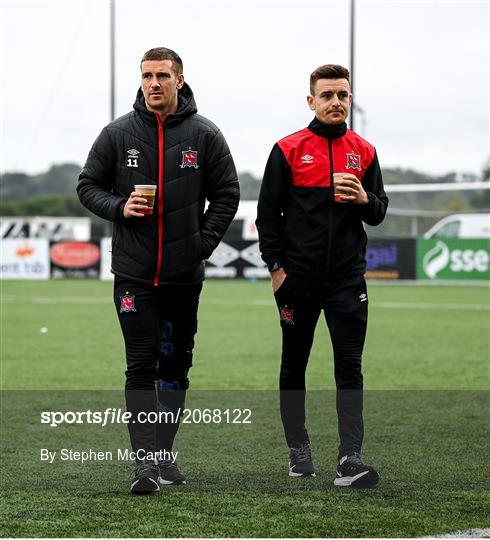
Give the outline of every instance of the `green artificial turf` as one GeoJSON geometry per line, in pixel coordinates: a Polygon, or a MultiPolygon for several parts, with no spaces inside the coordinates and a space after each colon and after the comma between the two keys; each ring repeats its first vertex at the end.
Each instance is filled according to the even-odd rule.
{"type": "Polygon", "coordinates": [[[333,487],[337,440],[332,355],[325,324],[320,320],[308,373],[308,424],[318,476],[314,479],[292,479],[287,476],[287,454],[279,416],[276,390],[280,352],[280,330],[268,283],[207,281],[201,299],[198,333],[187,406],[192,409],[251,409],[251,424],[197,423],[182,425],[176,444],[179,464],[188,476],[187,486],[169,486],[153,497],[131,497],[128,492],[131,465],[127,462],[41,462],[40,448],[111,450],[128,447],[126,426],[63,425],[55,428],[40,424],[40,410],[103,410],[107,407],[123,407],[124,349],[108,282],[64,281],[2,282],[2,492],[0,529],[2,536],[89,536],[138,537],[192,536],[310,537],[421,536],[489,526],[488,461],[489,289],[482,287],[370,286],[370,321],[364,358],[366,434],[363,455],[379,469],[382,479],[378,489],[370,491],[341,490],[333,487]]]}
{"type": "MultiPolygon", "coordinates": [[[[2,365],[2,388],[116,389],[123,387],[125,362],[122,337],[112,300],[112,283],[64,280],[33,282],[3,282],[2,365]],[[39,332],[42,327],[49,329],[47,333],[39,332]]],[[[489,385],[489,289],[485,287],[384,286],[371,285],[369,290],[370,302],[370,318],[363,362],[366,389],[487,389],[489,385]]],[[[201,296],[198,333],[191,376],[192,388],[245,389],[276,389],[280,353],[280,331],[277,314],[268,283],[207,281],[201,296]]],[[[308,386],[317,389],[334,388],[331,346],[324,321],[320,318],[308,370],[308,386]]]]}

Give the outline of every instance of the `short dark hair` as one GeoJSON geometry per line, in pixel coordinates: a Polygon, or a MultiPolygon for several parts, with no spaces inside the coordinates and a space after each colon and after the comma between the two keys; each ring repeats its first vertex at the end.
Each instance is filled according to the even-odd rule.
{"type": "Polygon", "coordinates": [[[141,60],[140,67],[144,61],[159,60],[168,60],[172,61],[172,69],[177,76],[183,73],[183,63],[181,59],[177,53],[170,49],[163,47],[157,47],[149,50],[144,54],[141,60]]]}
{"type": "Polygon", "coordinates": [[[328,64],[319,67],[312,72],[310,76],[310,91],[311,95],[314,95],[314,89],[316,82],[320,79],[347,79],[350,83],[350,74],[348,69],[340,65],[332,64],[328,64]]]}

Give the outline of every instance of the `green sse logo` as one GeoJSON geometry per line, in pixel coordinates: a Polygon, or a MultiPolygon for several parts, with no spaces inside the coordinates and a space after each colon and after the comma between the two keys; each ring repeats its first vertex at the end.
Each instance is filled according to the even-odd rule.
{"type": "Polygon", "coordinates": [[[474,251],[469,249],[465,250],[457,250],[451,251],[450,258],[451,262],[450,267],[452,271],[459,272],[463,271],[466,272],[470,272],[475,270],[479,272],[485,272],[488,270],[489,260],[489,256],[487,252],[483,250],[474,251]]]}
{"type": "MultiPolygon", "coordinates": [[[[458,273],[471,274],[481,274],[478,277],[488,272],[490,257],[487,249],[479,246],[464,246],[452,247],[446,243],[438,240],[435,245],[426,251],[422,247],[422,268],[425,276],[431,279],[437,278],[452,278],[451,274],[458,273]]],[[[475,242],[470,240],[466,242],[475,242]]]]}

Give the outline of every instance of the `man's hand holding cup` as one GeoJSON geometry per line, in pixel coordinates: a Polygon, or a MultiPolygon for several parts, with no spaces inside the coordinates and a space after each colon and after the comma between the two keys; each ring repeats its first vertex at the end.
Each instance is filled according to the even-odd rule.
{"type": "Polygon", "coordinates": [[[333,177],[334,179],[334,192],[335,202],[341,203],[364,204],[368,204],[369,200],[360,180],[355,175],[348,173],[334,173],[333,177]]]}
{"type": "Polygon", "coordinates": [[[123,213],[125,218],[140,217],[144,217],[153,213],[156,188],[156,185],[134,185],[135,190],[130,196],[124,207],[123,213]]]}

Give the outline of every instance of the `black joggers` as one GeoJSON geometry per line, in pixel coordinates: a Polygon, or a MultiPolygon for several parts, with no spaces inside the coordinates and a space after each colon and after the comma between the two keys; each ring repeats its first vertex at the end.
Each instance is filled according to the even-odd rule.
{"type": "Polygon", "coordinates": [[[133,451],[142,450],[146,452],[165,451],[170,452],[179,424],[178,410],[184,406],[186,391],[189,385],[188,372],[192,364],[194,339],[197,329],[197,316],[199,297],[202,287],[202,283],[190,285],[147,286],[116,276],[114,286],[114,301],[125,342],[127,366],[125,392],[127,409],[136,421],[128,424],[133,451]],[[164,423],[151,423],[146,420],[145,413],[163,411],[172,413],[164,423]],[[144,414],[137,418],[140,411],[144,414]]]}
{"type": "Polygon", "coordinates": [[[329,330],[334,352],[334,369],[337,391],[336,402],[340,443],[339,448],[339,457],[354,452],[360,452],[363,438],[363,378],[361,370],[361,361],[367,326],[368,302],[364,276],[359,276],[340,279],[335,282],[323,283],[294,276],[289,274],[275,294],[282,331],[282,357],[280,375],[280,409],[287,443],[289,447],[297,447],[309,441],[308,435],[305,425],[305,374],[317,322],[322,310],[329,330]]]}

